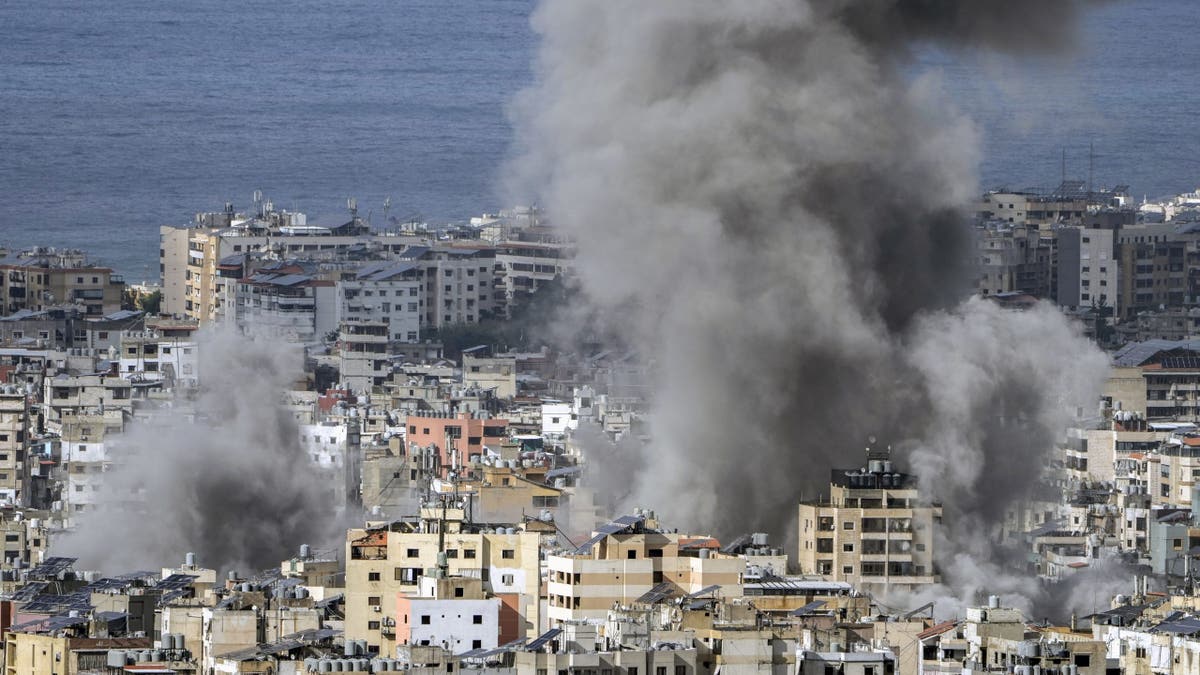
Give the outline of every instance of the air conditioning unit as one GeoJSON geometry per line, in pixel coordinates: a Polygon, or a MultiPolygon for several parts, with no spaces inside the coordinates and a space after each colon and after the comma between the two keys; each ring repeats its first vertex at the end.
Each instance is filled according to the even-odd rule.
{"type": "Polygon", "coordinates": [[[377,605],[372,605],[371,607],[372,611],[376,612],[377,613],[381,612],[381,606],[377,605]]]}

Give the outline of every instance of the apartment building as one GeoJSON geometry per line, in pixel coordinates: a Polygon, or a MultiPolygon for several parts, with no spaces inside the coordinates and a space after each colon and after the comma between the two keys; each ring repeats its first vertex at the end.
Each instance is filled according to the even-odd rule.
{"type": "Polygon", "coordinates": [[[171,334],[149,328],[141,330],[123,331],[120,337],[118,372],[125,378],[142,381],[161,381],[167,386],[195,387],[198,383],[199,371],[197,345],[188,335],[171,334]]]}
{"type": "Polygon", "coordinates": [[[528,300],[531,295],[544,285],[556,279],[570,274],[575,254],[574,244],[561,232],[546,226],[535,226],[520,230],[515,238],[501,242],[496,247],[496,300],[508,315],[514,307],[528,300]]]}
{"type": "Polygon", "coordinates": [[[222,265],[238,254],[260,254],[278,259],[337,259],[373,251],[377,253],[397,253],[420,241],[416,238],[372,234],[367,223],[355,215],[346,223],[336,226],[310,225],[304,213],[275,210],[270,201],[259,201],[254,216],[236,213],[230,204],[221,212],[197,214],[195,222],[187,226],[164,226],[160,228],[160,271],[162,278],[163,312],[182,315],[206,323],[223,318],[223,304],[218,292],[222,265]]]}
{"type": "Polygon", "coordinates": [[[1058,248],[1057,301],[1059,305],[1073,309],[1086,308],[1101,305],[1111,308],[1115,316],[1121,310],[1118,283],[1119,261],[1116,255],[1117,247],[1117,230],[1079,227],[1064,227],[1057,231],[1058,248]]]}
{"type": "Polygon", "coordinates": [[[1138,313],[1158,310],[1164,307],[1178,307],[1195,305],[1198,296],[1190,288],[1195,282],[1188,270],[1200,263],[1200,232],[1180,233],[1172,222],[1124,227],[1116,233],[1117,237],[1121,280],[1120,316],[1125,320],[1133,319],[1138,313]]]}
{"type": "Polygon", "coordinates": [[[819,574],[829,579],[868,587],[913,587],[936,583],[940,579],[935,566],[934,527],[942,521],[941,505],[930,503],[921,497],[915,476],[896,472],[886,452],[872,450],[868,455],[868,466],[862,469],[833,470],[828,498],[799,504],[799,562],[802,573],[819,574]]]}
{"type": "Polygon", "coordinates": [[[339,369],[342,385],[351,391],[370,394],[377,386],[382,386],[389,378],[391,374],[390,360],[388,355],[389,327],[386,323],[375,321],[341,322],[338,335],[339,369]]]}
{"type": "Polygon", "coordinates": [[[62,424],[77,415],[104,410],[120,411],[130,417],[133,413],[133,386],[130,380],[119,377],[96,375],[70,376],[64,374],[46,378],[43,389],[46,393],[43,407],[44,423],[49,431],[56,433],[61,432],[62,424]]]}
{"type": "Polygon", "coordinates": [[[974,266],[977,271],[976,289],[984,297],[1006,293],[1023,292],[1039,297],[1053,298],[1057,287],[1057,279],[1054,274],[1055,239],[1045,236],[1035,227],[1020,225],[990,223],[975,229],[975,257],[974,266]]]}
{"type": "Polygon", "coordinates": [[[517,364],[515,356],[490,356],[480,353],[475,353],[476,347],[462,352],[462,379],[464,385],[485,390],[492,390],[497,398],[513,398],[517,392],[516,378],[517,364]]]}
{"type": "Polygon", "coordinates": [[[519,618],[519,635],[533,637],[540,624],[538,596],[540,583],[539,564],[540,534],[497,525],[467,522],[464,508],[430,506],[422,508],[419,519],[394,521],[385,526],[369,529],[350,529],[346,535],[345,638],[366,640],[372,654],[393,654],[397,641],[398,597],[420,597],[421,578],[434,576],[440,567],[439,553],[443,555],[445,575],[478,579],[488,597],[496,597],[519,618]]]}
{"type": "Polygon", "coordinates": [[[237,293],[237,323],[243,333],[259,337],[299,343],[318,342],[337,327],[336,316],[336,288],[334,282],[317,277],[305,268],[295,265],[285,265],[269,269],[262,269],[250,277],[239,282],[237,293]]]}
{"type": "Polygon", "coordinates": [[[708,536],[683,534],[661,530],[651,511],[622,517],[594,532],[592,537],[572,552],[546,556],[546,568],[549,576],[547,617],[553,622],[603,620],[615,604],[628,604],[655,593],[663,597],[684,596],[717,587],[723,596],[741,597],[747,564],[745,558],[721,553],[715,540],[708,536]]]}
{"type": "Polygon", "coordinates": [[[433,330],[456,324],[477,322],[495,315],[497,306],[493,291],[496,250],[489,246],[460,243],[452,246],[436,246],[423,251],[419,249],[404,254],[405,259],[416,259],[424,272],[425,286],[424,319],[421,330],[433,330]]]}
{"type": "Polygon", "coordinates": [[[62,426],[62,464],[65,477],[62,487],[61,499],[64,513],[64,520],[69,524],[82,513],[95,509],[101,498],[104,487],[104,474],[112,464],[111,454],[112,438],[120,434],[124,427],[123,413],[119,408],[65,416],[62,426]]]}
{"type": "Polygon", "coordinates": [[[466,577],[425,576],[420,579],[418,595],[412,596],[400,593],[396,599],[397,613],[395,619],[396,643],[402,645],[440,646],[456,654],[479,649],[495,649],[501,644],[523,637],[524,633],[516,633],[516,621],[509,626],[511,632],[502,636],[501,625],[502,601],[496,597],[488,597],[481,579],[466,577]]]}
{"type": "Polygon", "coordinates": [[[1173,420],[1187,422],[1200,422],[1200,340],[1169,341],[1165,340],[1150,340],[1143,342],[1127,344],[1113,355],[1114,370],[1106,384],[1104,394],[1107,402],[1114,407],[1120,404],[1124,410],[1140,414],[1149,420],[1173,420]]]}
{"type": "Polygon", "coordinates": [[[436,413],[417,412],[406,417],[407,429],[405,438],[410,448],[435,446],[438,450],[442,467],[452,466],[455,462],[451,455],[452,449],[458,453],[458,463],[464,466],[481,458],[488,446],[498,447],[508,435],[508,420],[488,417],[484,414],[474,415],[465,412],[449,416],[436,413]]]}
{"type": "Polygon", "coordinates": [[[22,387],[11,385],[0,385],[0,501],[19,506],[28,504],[28,474],[26,456],[31,426],[29,398],[22,387]]]}
{"type": "Polygon", "coordinates": [[[41,310],[60,305],[81,305],[88,317],[99,317],[119,311],[125,286],[122,276],[114,273],[112,269],[87,263],[85,254],[79,251],[56,251],[52,249],[35,249],[16,256],[0,259],[0,316],[6,316],[22,310],[41,310]]]}
{"type": "Polygon", "coordinates": [[[423,271],[417,262],[377,262],[365,265],[356,270],[352,277],[337,282],[337,317],[340,322],[374,321],[387,324],[389,341],[416,343],[420,337],[421,319],[424,313],[423,271]]]}

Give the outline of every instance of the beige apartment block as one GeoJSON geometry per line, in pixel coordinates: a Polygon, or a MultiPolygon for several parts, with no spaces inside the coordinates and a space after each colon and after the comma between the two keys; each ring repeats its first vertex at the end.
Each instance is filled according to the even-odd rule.
{"type": "Polygon", "coordinates": [[[0,390],[0,499],[19,506],[26,497],[28,471],[26,467],[26,450],[30,425],[29,403],[23,388],[8,386],[0,390]]]}
{"type": "Polygon", "coordinates": [[[722,554],[711,546],[716,541],[708,537],[661,531],[652,516],[635,515],[623,517],[605,526],[573,553],[548,556],[546,562],[548,573],[548,617],[552,623],[605,618],[614,605],[632,603],[657,587],[660,592],[675,595],[688,595],[716,585],[726,597],[742,596],[746,562],[742,557],[722,554]]]}
{"type": "Polygon", "coordinates": [[[0,265],[0,316],[6,316],[22,310],[42,310],[56,305],[71,304],[83,306],[88,317],[99,317],[119,311],[125,287],[123,277],[109,268],[89,265],[83,252],[74,251],[61,255],[38,255],[18,256],[17,262],[0,265]]]}
{"type": "Polygon", "coordinates": [[[802,503],[799,507],[799,562],[802,573],[823,575],[827,579],[872,587],[910,588],[939,582],[934,563],[934,529],[941,521],[942,507],[922,499],[914,476],[894,472],[890,461],[872,457],[865,471],[834,470],[828,499],[802,503]]]}
{"type": "Polygon", "coordinates": [[[515,606],[524,621],[520,633],[534,638],[539,626],[539,551],[541,534],[467,522],[465,510],[458,508],[422,507],[419,520],[394,522],[372,529],[352,529],[347,532],[345,611],[345,638],[366,640],[372,653],[393,654],[396,642],[397,597],[401,594],[415,598],[419,593],[419,581],[424,576],[434,576],[438,563],[438,554],[444,551],[449,575],[481,579],[487,593],[515,606]]]}

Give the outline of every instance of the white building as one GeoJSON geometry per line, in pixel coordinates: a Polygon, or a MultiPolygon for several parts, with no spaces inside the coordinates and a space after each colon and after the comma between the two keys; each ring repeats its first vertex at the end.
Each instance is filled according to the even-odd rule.
{"type": "Polygon", "coordinates": [[[374,321],[388,324],[389,340],[396,342],[419,342],[421,319],[425,302],[423,290],[422,271],[417,262],[381,262],[369,264],[356,271],[354,280],[341,280],[337,285],[337,321],[374,321]]]}
{"type": "Polygon", "coordinates": [[[336,314],[336,288],[333,282],[316,278],[297,267],[283,267],[270,271],[261,271],[237,285],[238,325],[245,334],[297,343],[317,343],[337,327],[336,314]]]}
{"type": "Polygon", "coordinates": [[[541,407],[541,428],[543,437],[550,438],[561,438],[570,430],[577,428],[577,418],[573,411],[573,407],[570,403],[544,402],[541,407]]]}
{"type": "Polygon", "coordinates": [[[119,371],[122,377],[146,381],[166,380],[186,386],[196,386],[198,378],[197,344],[189,338],[170,337],[154,330],[122,331],[119,361],[119,371]]]}
{"type": "Polygon", "coordinates": [[[346,463],[346,457],[348,430],[346,425],[333,422],[325,422],[320,424],[304,424],[299,427],[301,445],[313,463],[323,469],[335,469],[342,468],[346,463]]]}

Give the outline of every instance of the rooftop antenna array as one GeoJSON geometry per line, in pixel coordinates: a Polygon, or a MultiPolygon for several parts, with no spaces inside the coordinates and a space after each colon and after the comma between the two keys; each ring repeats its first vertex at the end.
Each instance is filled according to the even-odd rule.
{"type": "Polygon", "coordinates": [[[347,207],[350,212],[352,219],[357,219],[358,209],[357,203],[357,199],[353,197],[349,197],[346,202],[347,207]]]}

